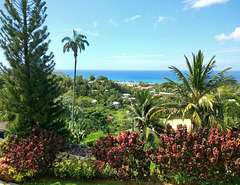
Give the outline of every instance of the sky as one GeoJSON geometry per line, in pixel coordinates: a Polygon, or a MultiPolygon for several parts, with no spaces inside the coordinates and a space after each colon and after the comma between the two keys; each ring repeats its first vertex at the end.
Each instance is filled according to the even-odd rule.
{"type": "MultiPolygon", "coordinates": [[[[222,70],[231,66],[233,71],[240,71],[240,0],[67,0],[47,0],[47,12],[48,16],[45,23],[48,27],[50,34],[49,38],[51,41],[49,49],[55,54],[54,60],[56,64],[55,68],[59,70],[68,69],[74,69],[74,59],[73,52],[63,53],[63,43],[60,41],[66,36],[72,37],[73,29],[86,36],[90,46],[88,47],[78,55],[78,70],[167,70],[171,65],[183,70],[187,69],[184,54],[192,61],[192,53],[197,54],[198,50],[202,50],[205,57],[206,64],[214,55],[216,60],[216,70],[222,70]]],[[[3,50],[0,48],[0,61],[8,67],[8,63],[5,59],[3,50]]],[[[0,9],[4,9],[4,0],[0,0],[0,9]]]]}

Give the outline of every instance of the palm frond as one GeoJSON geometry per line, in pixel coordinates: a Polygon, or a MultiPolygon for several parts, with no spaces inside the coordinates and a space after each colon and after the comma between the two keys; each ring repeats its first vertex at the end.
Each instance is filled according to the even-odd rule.
{"type": "Polygon", "coordinates": [[[72,39],[69,37],[64,37],[62,40],[62,42],[67,42],[65,41],[70,42],[72,39]]]}
{"type": "Polygon", "coordinates": [[[213,56],[208,63],[207,66],[204,66],[204,69],[202,73],[202,81],[207,80],[208,79],[210,74],[211,74],[213,69],[215,66],[216,61],[213,61],[215,57],[216,56],[213,56]]]}
{"type": "Polygon", "coordinates": [[[197,107],[194,103],[191,103],[187,104],[187,105],[184,110],[182,119],[186,119],[185,118],[186,113],[190,111],[192,109],[194,109],[194,112],[197,108],[197,107]]]}
{"type": "Polygon", "coordinates": [[[213,111],[213,109],[214,97],[208,94],[207,94],[203,96],[199,99],[198,103],[199,105],[199,106],[207,111],[213,111]]]}
{"type": "Polygon", "coordinates": [[[145,127],[140,134],[140,138],[144,141],[148,141],[150,135],[152,135],[154,139],[154,140],[158,140],[159,137],[157,133],[156,133],[149,127],[145,127]]]}
{"type": "Polygon", "coordinates": [[[195,110],[192,117],[192,120],[196,122],[196,124],[197,122],[200,127],[202,126],[202,121],[199,115],[196,110],[195,110]]]}
{"type": "Polygon", "coordinates": [[[134,120],[141,121],[139,122],[145,123],[145,119],[141,117],[134,117],[134,120]]]}
{"type": "Polygon", "coordinates": [[[86,41],[87,37],[85,35],[79,34],[78,34],[76,30],[73,30],[73,39],[72,39],[69,37],[64,37],[62,40],[62,42],[68,42],[64,45],[63,52],[64,50],[64,54],[65,52],[70,50],[71,48],[72,50],[73,51],[75,56],[77,56],[78,50],[79,48],[80,54],[82,50],[85,50],[85,45],[89,46],[89,44],[87,40],[86,41]]]}
{"type": "Polygon", "coordinates": [[[225,73],[227,71],[231,69],[231,67],[230,67],[228,68],[227,68],[221,71],[214,76],[210,79],[210,82],[212,82],[219,78],[223,78],[222,77],[221,75],[225,73]]]}
{"type": "Polygon", "coordinates": [[[225,86],[220,86],[222,87],[217,88],[217,94],[220,98],[223,97],[230,98],[234,98],[234,96],[230,91],[229,93],[228,88],[227,90],[225,86]]]}
{"type": "Polygon", "coordinates": [[[63,53],[66,53],[64,52],[69,51],[70,47],[69,43],[66,43],[63,48],[63,53]]]}
{"type": "Polygon", "coordinates": [[[191,64],[189,61],[189,60],[186,56],[185,54],[184,56],[186,60],[187,66],[190,74],[191,73],[192,75],[193,72],[191,64]]]}
{"type": "Polygon", "coordinates": [[[194,93],[188,81],[179,69],[173,66],[172,66],[170,67],[169,67],[177,76],[179,80],[183,82],[183,84],[187,89],[189,93],[191,92],[194,96],[194,93]]]}

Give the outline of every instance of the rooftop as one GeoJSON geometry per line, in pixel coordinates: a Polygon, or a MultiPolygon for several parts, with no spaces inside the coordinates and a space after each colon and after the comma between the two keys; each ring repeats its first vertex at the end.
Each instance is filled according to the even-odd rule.
{"type": "Polygon", "coordinates": [[[7,130],[7,127],[6,129],[7,122],[0,122],[0,130],[7,130]]]}

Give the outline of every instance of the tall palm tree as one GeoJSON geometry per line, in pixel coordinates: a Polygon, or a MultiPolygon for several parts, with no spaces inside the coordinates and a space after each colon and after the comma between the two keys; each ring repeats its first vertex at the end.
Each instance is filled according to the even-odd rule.
{"type": "Polygon", "coordinates": [[[85,35],[79,34],[78,34],[76,30],[73,30],[73,39],[72,39],[69,37],[64,37],[62,40],[62,42],[66,42],[63,47],[63,51],[65,54],[66,50],[68,53],[70,50],[71,49],[74,53],[75,62],[74,73],[74,79],[73,96],[72,114],[72,120],[71,125],[74,125],[74,112],[75,98],[75,94],[76,76],[77,59],[78,53],[78,49],[80,53],[85,50],[85,45],[89,46],[89,44],[87,40],[86,41],[87,37],[85,35]]]}
{"type": "Polygon", "coordinates": [[[216,61],[214,60],[215,56],[213,56],[209,62],[205,66],[203,63],[204,58],[203,54],[200,49],[197,55],[192,54],[194,60],[190,63],[187,57],[185,56],[186,61],[189,73],[185,75],[176,67],[173,66],[169,67],[176,75],[179,81],[179,83],[172,80],[168,78],[164,78],[168,81],[167,85],[173,87],[175,95],[181,98],[181,106],[185,107],[183,111],[183,118],[187,117],[191,118],[193,123],[197,126],[202,126],[202,123],[205,123],[205,125],[209,125],[211,120],[211,114],[214,108],[214,94],[210,92],[216,91],[218,87],[223,86],[221,85],[234,81],[231,77],[224,76],[224,73],[232,68],[227,68],[223,70],[215,75],[212,74],[216,61]]]}

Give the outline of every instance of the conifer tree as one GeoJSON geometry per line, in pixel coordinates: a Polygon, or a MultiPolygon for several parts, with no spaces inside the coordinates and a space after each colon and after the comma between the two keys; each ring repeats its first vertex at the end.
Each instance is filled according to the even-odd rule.
{"type": "Polygon", "coordinates": [[[48,47],[51,40],[47,40],[49,35],[47,28],[44,24],[46,17],[46,2],[39,0],[5,0],[4,4],[6,11],[0,10],[0,20],[2,24],[0,35],[0,46],[3,48],[6,59],[9,62],[10,68],[7,68],[1,65],[1,69],[3,70],[2,77],[4,84],[2,89],[0,92],[0,100],[3,106],[4,115],[7,115],[8,127],[9,131],[24,137],[30,133],[33,125],[37,124],[43,128],[47,129],[51,129],[63,135],[66,132],[65,127],[65,123],[59,119],[63,113],[63,109],[60,100],[58,99],[60,92],[56,79],[52,73],[54,69],[55,64],[53,60],[54,56],[52,52],[48,52],[48,47]]]}

